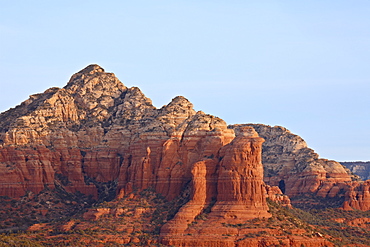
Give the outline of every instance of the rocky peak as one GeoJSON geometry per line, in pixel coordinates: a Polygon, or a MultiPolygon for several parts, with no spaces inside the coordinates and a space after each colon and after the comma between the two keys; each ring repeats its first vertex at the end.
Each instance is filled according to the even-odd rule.
{"type": "Polygon", "coordinates": [[[89,65],[85,68],[79,71],[78,73],[85,74],[91,74],[91,75],[95,73],[102,72],[106,71],[100,66],[96,64],[92,64],[90,65],[89,65]]]}
{"type": "Polygon", "coordinates": [[[100,65],[93,64],[92,65],[88,65],[87,67],[72,75],[66,87],[71,84],[75,84],[78,78],[79,79],[83,79],[87,77],[99,76],[100,75],[106,72],[105,71],[102,67],[98,66],[100,65]]]}
{"type": "Polygon", "coordinates": [[[176,97],[172,99],[172,100],[167,106],[167,107],[172,106],[178,105],[179,106],[191,106],[191,108],[193,108],[193,104],[186,98],[182,96],[176,96],[176,97]]]}
{"type": "Polygon", "coordinates": [[[152,105],[152,101],[144,95],[140,89],[136,87],[131,87],[126,90],[122,95],[122,96],[118,101],[116,105],[113,110],[115,117],[114,122],[115,124],[124,125],[130,128],[130,122],[133,128],[133,121],[140,121],[148,118],[152,119],[155,114],[156,116],[156,108],[152,105]]]}
{"type": "Polygon", "coordinates": [[[157,118],[164,126],[165,124],[166,128],[171,130],[170,132],[175,129],[181,129],[185,126],[179,126],[185,124],[186,120],[191,118],[196,113],[191,102],[184,97],[180,96],[176,96],[178,97],[173,98],[171,102],[167,105],[164,106],[158,110],[158,116],[157,118]]]}
{"type": "Polygon", "coordinates": [[[78,97],[85,97],[84,101],[87,101],[101,98],[102,97],[109,96],[115,98],[119,96],[123,92],[128,89],[118,80],[113,73],[106,73],[103,68],[98,65],[89,65],[84,69],[74,74],[71,78],[68,83],[64,88],[65,89],[72,94],[78,97]]]}
{"type": "Polygon", "coordinates": [[[84,69],[73,75],[67,85],[63,88],[50,88],[43,93],[32,95],[19,106],[0,115],[0,120],[3,124],[0,128],[0,142],[14,145],[36,143],[43,143],[50,146],[49,134],[55,130],[61,133],[66,132],[65,128],[70,130],[75,129],[79,129],[83,125],[95,126],[100,124],[111,116],[111,110],[120,98],[123,97],[127,89],[115,76],[113,73],[106,73],[103,68],[97,65],[89,65],[84,69]]]}
{"type": "Polygon", "coordinates": [[[160,109],[163,115],[171,112],[171,113],[175,115],[181,115],[185,117],[189,117],[194,115],[195,113],[194,108],[193,110],[193,105],[189,100],[182,96],[178,96],[174,98],[173,98],[171,102],[168,105],[164,106],[160,109]]]}

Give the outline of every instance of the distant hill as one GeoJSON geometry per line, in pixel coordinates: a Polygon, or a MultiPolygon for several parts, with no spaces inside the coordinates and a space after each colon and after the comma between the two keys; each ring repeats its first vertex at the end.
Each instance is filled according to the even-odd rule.
{"type": "Polygon", "coordinates": [[[345,166],[349,169],[355,174],[359,176],[362,180],[366,180],[370,179],[370,161],[365,162],[361,161],[356,161],[354,162],[340,162],[341,164],[345,166]]]}

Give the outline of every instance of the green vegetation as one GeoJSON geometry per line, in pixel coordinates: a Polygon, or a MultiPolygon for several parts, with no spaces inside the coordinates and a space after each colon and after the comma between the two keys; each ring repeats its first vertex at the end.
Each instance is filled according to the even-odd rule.
{"type": "MultiPolygon", "coordinates": [[[[152,189],[149,189],[129,195],[119,200],[95,202],[78,194],[70,194],[62,191],[57,194],[47,190],[38,195],[33,195],[17,200],[4,197],[0,198],[0,205],[2,209],[0,213],[0,230],[3,234],[0,239],[0,246],[87,246],[100,246],[103,242],[105,246],[147,246],[149,242],[151,246],[159,246],[159,233],[162,226],[174,217],[180,208],[189,200],[190,188],[186,187],[176,199],[168,201],[152,189]],[[96,209],[90,212],[108,212],[100,214],[94,221],[83,217],[87,208],[96,209]],[[37,223],[46,223],[38,230],[23,232],[28,226],[37,223]],[[126,236],[125,244],[118,245],[115,239],[121,239],[126,236]],[[130,242],[133,238],[136,242],[130,242]]],[[[233,224],[224,223],[219,227],[233,228],[222,237],[239,236],[238,241],[254,238],[262,239],[266,236],[276,237],[281,240],[283,236],[303,236],[309,238],[324,238],[332,242],[337,246],[347,246],[351,244],[361,244],[370,246],[369,224],[355,227],[335,221],[337,219],[353,220],[359,218],[370,218],[370,212],[354,211],[345,211],[333,208],[319,209],[290,209],[282,206],[268,199],[269,211],[273,216],[269,218],[257,218],[233,224]]],[[[197,229],[208,220],[208,216],[215,201],[214,199],[196,218],[189,226],[197,229]]],[[[187,232],[188,236],[195,235],[187,232]]],[[[282,242],[279,246],[285,246],[282,242]]]]}
{"type": "Polygon", "coordinates": [[[173,218],[180,208],[189,201],[190,195],[190,189],[187,185],[185,188],[177,198],[171,201],[167,201],[164,197],[160,195],[155,193],[153,190],[145,190],[140,194],[143,196],[147,196],[147,193],[154,194],[156,195],[153,201],[156,205],[156,208],[152,215],[151,214],[152,219],[151,221],[154,226],[155,224],[155,230],[154,228],[153,234],[154,234],[158,235],[162,226],[169,220],[173,218]]]}
{"type": "Polygon", "coordinates": [[[9,235],[1,234],[0,237],[0,247],[41,247],[45,246],[41,244],[35,241],[34,241],[16,236],[17,235],[9,235]]]}
{"type": "Polygon", "coordinates": [[[338,208],[342,206],[344,202],[344,198],[345,191],[341,190],[338,194],[337,196],[331,198],[329,197],[321,197],[314,194],[311,194],[307,193],[304,195],[294,197],[290,198],[294,207],[302,209],[306,211],[313,209],[338,208]]]}
{"type": "Polygon", "coordinates": [[[341,209],[335,208],[303,210],[295,208],[291,209],[285,208],[269,200],[268,201],[270,208],[277,220],[285,221],[286,220],[294,224],[298,228],[303,228],[312,232],[315,231],[321,235],[327,236],[329,241],[333,242],[337,246],[347,246],[350,244],[361,244],[370,246],[370,233],[368,229],[357,227],[351,227],[346,224],[337,222],[333,219],[344,218],[348,220],[359,218],[370,218],[370,211],[365,212],[356,210],[354,211],[345,211],[341,209]]]}

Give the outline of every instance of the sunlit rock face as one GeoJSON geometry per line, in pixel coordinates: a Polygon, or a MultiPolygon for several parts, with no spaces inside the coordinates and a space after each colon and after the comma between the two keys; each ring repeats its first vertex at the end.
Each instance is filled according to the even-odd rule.
{"type": "Polygon", "coordinates": [[[116,191],[124,194],[152,187],[168,199],[174,199],[192,178],[191,171],[193,164],[205,158],[216,157],[220,148],[230,142],[235,136],[222,119],[194,110],[192,104],[185,98],[180,96],[173,99],[169,104],[158,109],[153,106],[151,101],[137,87],[127,88],[111,73],[107,73],[99,65],[90,65],[72,76],[65,88],[51,88],[40,94],[32,95],[20,105],[1,114],[0,139],[1,147],[0,151],[1,179],[0,194],[19,198],[28,191],[37,193],[47,187],[53,189],[56,184],[69,192],[79,191],[98,197],[98,184],[114,184],[116,191]]]}
{"type": "Polygon", "coordinates": [[[265,140],[259,137],[252,127],[242,127],[239,134],[230,144],[225,146],[221,149],[219,154],[221,159],[218,170],[217,189],[217,201],[212,210],[212,214],[224,217],[237,218],[269,217],[267,204],[265,198],[265,189],[263,181],[263,167],[261,162],[262,144],[265,140]]]}
{"type": "MultiPolygon", "coordinates": [[[[136,87],[127,88],[111,73],[107,73],[99,65],[90,65],[72,76],[64,88],[49,88],[43,93],[32,95],[18,106],[0,114],[0,195],[18,198],[25,195],[37,194],[46,189],[88,195],[96,199],[132,198],[141,191],[149,188],[169,200],[186,198],[172,219],[165,223],[160,232],[161,243],[179,246],[259,246],[263,243],[278,244],[278,239],[255,239],[254,243],[238,238],[223,238],[231,233],[237,237],[237,229],[226,226],[242,224],[249,220],[257,218],[265,219],[271,216],[266,198],[291,208],[289,196],[293,198],[292,204],[299,202],[299,196],[308,194],[323,198],[342,198],[344,203],[341,207],[347,210],[357,209],[369,210],[369,183],[360,181],[337,162],[320,159],[299,136],[294,135],[284,128],[261,125],[237,125],[229,126],[220,118],[193,109],[193,104],[183,97],[177,96],[168,104],[159,109],[136,87]],[[207,217],[195,228],[190,224],[206,212],[207,217]]],[[[83,215],[86,220],[95,220],[106,215],[119,213],[106,209],[91,209],[83,215]]],[[[331,246],[325,239],[300,239],[295,242],[309,246],[331,246]]]]}
{"type": "MultiPolygon", "coordinates": [[[[345,167],[338,162],[319,158],[318,154],[308,147],[305,141],[300,137],[292,133],[284,127],[277,126],[273,127],[261,124],[242,124],[238,125],[232,125],[228,127],[234,130],[237,136],[241,128],[248,126],[253,127],[259,135],[265,139],[262,152],[262,158],[264,170],[264,179],[265,183],[271,186],[278,186],[284,194],[288,195],[292,200],[293,204],[297,206],[310,203],[305,196],[326,199],[336,199],[338,207],[344,207],[348,209],[368,210],[370,205],[367,199],[368,188],[364,182],[358,181],[359,177],[351,172],[345,167]]],[[[318,199],[314,203],[321,207],[325,207],[325,200],[318,199]]]]}
{"type": "MultiPolygon", "coordinates": [[[[150,187],[170,200],[177,198],[187,185],[193,188],[193,202],[187,205],[202,205],[190,215],[201,208],[214,202],[212,214],[219,217],[249,218],[254,217],[268,217],[265,199],[268,196],[277,200],[288,202],[273,186],[278,186],[281,192],[293,198],[309,192],[321,197],[343,197],[350,203],[346,206],[353,208],[367,208],[355,202],[348,191],[353,191],[355,177],[337,162],[319,159],[317,154],[298,136],[292,134],[284,128],[261,125],[239,125],[229,126],[220,118],[193,109],[193,104],[180,95],[158,110],[151,102],[137,87],[126,88],[112,73],[107,73],[98,65],[90,65],[72,76],[64,88],[50,88],[43,93],[32,95],[18,106],[0,114],[0,195],[15,197],[20,197],[29,192],[38,193],[46,188],[53,189],[57,187],[71,193],[79,192],[97,197],[113,198],[117,194],[124,196],[150,187]],[[266,187],[263,180],[271,186],[266,187]]],[[[364,191],[364,199],[367,188],[365,184],[356,186],[364,191]]]]}

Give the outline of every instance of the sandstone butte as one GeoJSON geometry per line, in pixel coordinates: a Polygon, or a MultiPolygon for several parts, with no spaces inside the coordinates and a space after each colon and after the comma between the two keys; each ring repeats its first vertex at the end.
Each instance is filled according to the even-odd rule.
{"type": "Polygon", "coordinates": [[[264,182],[271,186],[278,186],[284,194],[288,195],[294,204],[308,203],[307,198],[316,198],[315,204],[323,204],[320,200],[325,198],[337,202],[337,206],[347,210],[352,210],[354,209],[366,211],[370,209],[370,197],[369,186],[370,180],[362,181],[358,176],[353,174],[350,170],[336,161],[319,158],[318,154],[308,147],[304,140],[283,127],[278,126],[272,127],[260,124],[250,124],[244,125],[238,125],[228,126],[238,132],[239,127],[248,126],[253,127],[258,133],[262,137],[266,140],[263,147],[262,158],[264,169],[264,182]]]}
{"type": "MultiPolygon", "coordinates": [[[[234,246],[233,242],[218,242],[222,233],[217,233],[217,223],[221,220],[231,223],[254,218],[270,217],[266,197],[290,207],[290,196],[297,204],[303,195],[342,200],[341,208],[350,209],[370,210],[369,181],[363,182],[337,162],[321,159],[313,150],[309,149],[304,141],[284,128],[253,124],[228,126],[222,119],[193,109],[193,105],[185,97],[177,96],[169,104],[158,109],[153,106],[151,101],[136,87],[127,88],[111,73],[107,73],[99,65],[90,65],[72,76],[65,88],[50,88],[43,93],[32,95],[18,106],[0,114],[0,195],[18,198],[30,191],[36,194],[45,189],[61,188],[69,193],[80,192],[98,198],[102,193],[101,184],[115,184],[115,194],[121,197],[150,187],[170,201],[180,195],[186,186],[191,186],[191,198],[162,229],[161,234],[164,243],[186,246],[194,246],[194,239],[186,238],[189,223],[206,208],[212,207],[208,222],[196,235],[198,240],[203,239],[204,246],[215,239],[214,246],[234,246]]],[[[311,246],[326,246],[323,240],[311,246]]],[[[257,246],[241,242],[239,246],[257,246]]]]}

